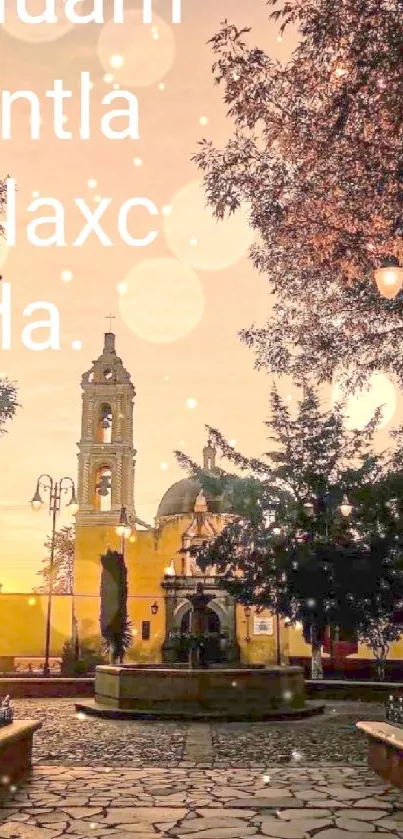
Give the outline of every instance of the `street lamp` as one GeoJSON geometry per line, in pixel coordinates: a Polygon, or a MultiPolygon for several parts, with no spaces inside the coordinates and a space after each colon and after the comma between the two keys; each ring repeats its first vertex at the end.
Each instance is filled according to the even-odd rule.
{"type": "Polygon", "coordinates": [[[388,299],[393,299],[397,296],[403,284],[403,268],[399,266],[398,258],[392,257],[385,260],[382,266],[375,270],[374,275],[376,284],[381,295],[388,299]]]}
{"type": "Polygon", "coordinates": [[[46,623],[45,650],[45,657],[43,670],[44,676],[49,676],[50,637],[54,564],[55,544],[56,529],[57,517],[61,509],[61,501],[62,495],[70,490],[71,495],[70,500],[66,506],[73,515],[78,512],[78,506],[75,485],[73,479],[67,476],[63,477],[59,482],[53,480],[53,478],[47,474],[42,474],[38,478],[34,495],[31,501],[31,506],[34,511],[38,511],[43,507],[44,503],[41,494],[41,490],[46,493],[49,493],[49,512],[52,516],[52,529],[49,568],[49,584],[46,623]]]}
{"type": "Polygon", "coordinates": [[[250,633],[250,625],[251,609],[248,605],[244,607],[244,612],[246,620],[246,634],[245,639],[248,644],[251,640],[250,633]]]}
{"type": "Polygon", "coordinates": [[[127,508],[124,506],[121,507],[119,522],[116,528],[117,535],[121,537],[121,553],[124,559],[125,549],[125,541],[130,537],[132,532],[132,528],[129,522],[127,514],[127,508]]]}
{"type": "Polygon", "coordinates": [[[348,518],[351,514],[353,509],[346,494],[344,494],[342,501],[338,508],[343,517],[348,518]]]}
{"type": "Polygon", "coordinates": [[[151,606],[151,612],[153,616],[157,615],[159,610],[159,607],[157,602],[154,602],[151,606]]]}

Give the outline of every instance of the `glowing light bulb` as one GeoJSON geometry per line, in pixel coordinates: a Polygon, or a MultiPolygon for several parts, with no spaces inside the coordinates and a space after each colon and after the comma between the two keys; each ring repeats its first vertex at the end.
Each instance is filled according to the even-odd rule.
{"type": "Polygon", "coordinates": [[[82,349],[82,342],[79,340],[74,340],[73,342],[72,340],[72,345],[71,345],[73,350],[77,351],[82,349]]]}
{"type": "Polygon", "coordinates": [[[138,157],[137,157],[133,159],[133,162],[134,166],[139,167],[142,165],[142,159],[138,157]]]}
{"type": "Polygon", "coordinates": [[[120,294],[124,294],[126,293],[128,289],[128,285],[126,282],[122,281],[123,282],[118,283],[117,288],[118,293],[120,294]]]}
{"type": "Polygon", "coordinates": [[[193,247],[196,247],[198,243],[198,239],[195,237],[194,237],[189,240],[189,244],[193,247]]]}
{"type": "Polygon", "coordinates": [[[94,179],[89,179],[87,183],[88,187],[91,188],[95,188],[97,185],[97,181],[94,179]]]}
{"type": "Polygon", "coordinates": [[[164,207],[163,205],[162,211],[163,215],[168,216],[172,214],[172,207],[169,205],[165,205],[164,207]]]}
{"type": "Polygon", "coordinates": [[[168,468],[168,464],[166,462],[162,462],[160,465],[161,470],[166,471],[168,468]]]}
{"type": "Polygon", "coordinates": [[[158,88],[160,91],[164,91],[165,89],[165,83],[159,83],[158,88]]]}
{"type": "Polygon", "coordinates": [[[103,80],[107,83],[112,83],[114,80],[113,74],[109,73],[107,73],[103,76],[103,80]]]}
{"type": "Polygon", "coordinates": [[[207,116],[201,116],[199,119],[199,123],[202,125],[207,125],[209,121],[207,116]]]}
{"type": "Polygon", "coordinates": [[[122,55],[121,55],[116,54],[112,55],[109,61],[111,67],[115,69],[121,68],[122,67],[124,63],[124,59],[122,55]]]}
{"type": "Polygon", "coordinates": [[[191,397],[187,399],[186,404],[189,409],[194,409],[197,405],[197,401],[196,399],[191,397]]]}
{"type": "Polygon", "coordinates": [[[63,270],[60,276],[62,281],[64,282],[68,282],[72,280],[73,276],[72,272],[69,270],[63,270]]]}

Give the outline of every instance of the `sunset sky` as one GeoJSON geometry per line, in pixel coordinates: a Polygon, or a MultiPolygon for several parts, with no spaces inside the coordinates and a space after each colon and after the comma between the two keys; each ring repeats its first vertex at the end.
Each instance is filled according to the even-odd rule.
{"type": "MultiPolygon", "coordinates": [[[[198,185],[199,173],[191,159],[204,136],[223,146],[231,131],[220,89],[213,86],[211,48],[207,43],[223,19],[252,28],[251,41],[269,51],[271,55],[285,61],[296,44],[296,33],[286,33],[280,44],[277,29],[269,23],[265,0],[183,0],[183,23],[171,25],[171,0],[155,0],[153,26],[141,24],[141,2],[127,2],[128,17],[124,27],[114,24],[71,26],[61,17],[59,27],[26,25],[12,18],[13,3],[7,0],[7,23],[0,28],[1,89],[35,91],[41,98],[41,140],[30,140],[28,104],[13,105],[12,139],[1,141],[1,174],[17,180],[17,246],[0,248],[4,281],[12,285],[12,347],[1,351],[0,371],[18,382],[21,407],[1,442],[0,516],[2,543],[0,578],[4,591],[26,591],[38,584],[37,571],[44,553],[43,544],[51,525],[46,511],[34,515],[29,505],[39,473],[76,476],[76,445],[80,434],[81,375],[101,352],[109,312],[115,316],[111,326],[117,337],[117,349],[136,386],[135,443],[138,453],[136,477],[136,514],[152,524],[160,498],[169,485],[183,476],[171,452],[179,447],[198,460],[205,441],[204,424],[216,426],[246,454],[259,455],[266,447],[264,425],[270,379],[253,370],[253,354],[241,345],[236,332],[254,321],[262,322],[271,304],[264,278],[255,273],[246,255],[253,238],[243,215],[218,225],[207,211],[198,185]],[[105,109],[100,100],[115,85],[132,90],[139,99],[140,140],[111,141],[101,135],[99,124],[105,109]],[[26,226],[31,219],[45,213],[27,213],[27,207],[37,195],[58,198],[65,206],[67,246],[39,248],[27,243],[26,226]],[[117,236],[116,218],[120,205],[135,195],[153,200],[160,214],[151,220],[159,235],[148,248],[131,248],[117,236]],[[61,349],[35,352],[23,346],[20,333],[29,320],[41,320],[42,312],[28,319],[21,314],[28,304],[42,300],[53,302],[60,312],[61,349]],[[94,209],[101,198],[113,198],[101,224],[115,245],[104,248],[93,234],[79,249],[71,244],[85,223],[73,201],[80,196],[94,209]],[[74,94],[65,104],[66,128],[71,128],[74,139],[63,141],[54,136],[51,101],[44,94],[60,78],[74,94]],[[84,142],[78,135],[80,72],[89,71],[92,80],[91,139],[84,142]]],[[[392,425],[401,418],[401,400],[393,385],[381,378],[377,383],[381,401],[387,401],[392,425]]],[[[141,239],[151,227],[146,211],[132,210],[130,231],[141,239]]],[[[279,387],[293,402],[297,388],[284,380],[279,387]]],[[[28,2],[32,14],[41,12],[42,0],[28,2]]],[[[36,331],[35,340],[45,340],[48,331],[36,331]]]]}

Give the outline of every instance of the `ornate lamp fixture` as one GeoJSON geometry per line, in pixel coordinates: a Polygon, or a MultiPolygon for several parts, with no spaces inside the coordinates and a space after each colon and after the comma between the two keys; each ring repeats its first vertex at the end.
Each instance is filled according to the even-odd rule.
{"type": "Polygon", "coordinates": [[[394,299],[402,288],[403,282],[403,268],[400,267],[398,259],[394,257],[389,257],[383,261],[383,265],[376,269],[374,273],[375,282],[381,295],[388,299],[394,299]]]}

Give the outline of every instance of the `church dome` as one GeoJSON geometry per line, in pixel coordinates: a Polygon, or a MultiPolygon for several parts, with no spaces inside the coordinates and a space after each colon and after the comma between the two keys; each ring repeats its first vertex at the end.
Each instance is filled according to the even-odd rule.
{"type": "MultiPolygon", "coordinates": [[[[171,486],[164,495],[158,508],[157,515],[157,519],[167,516],[192,514],[194,511],[196,500],[201,490],[201,484],[196,478],[189,478],[180,480],[171,486]]],[[[208,492],[204,492],[208,513],[218,514],[227,512],[223,499],[208,492]]]]}

